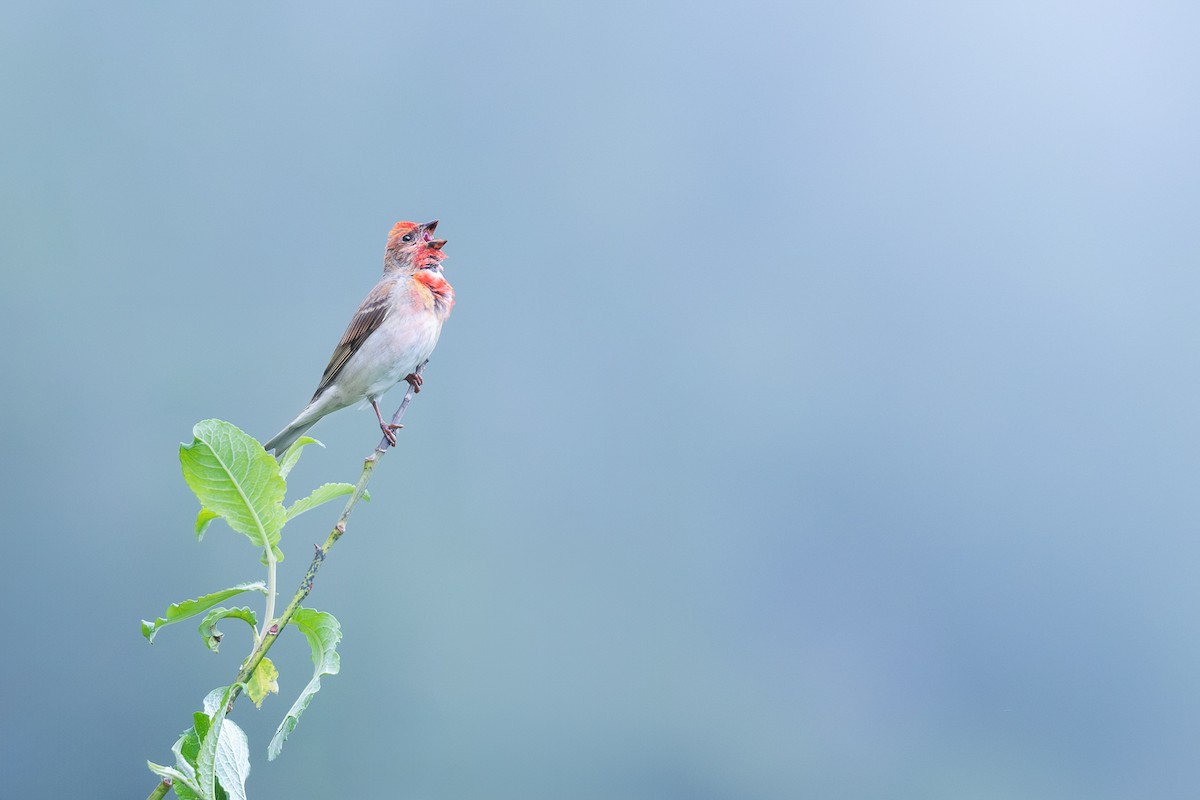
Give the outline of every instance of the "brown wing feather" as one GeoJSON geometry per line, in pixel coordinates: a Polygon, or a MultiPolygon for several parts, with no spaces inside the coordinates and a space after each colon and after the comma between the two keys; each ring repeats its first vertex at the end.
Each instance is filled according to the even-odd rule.
{"type": "Polygon", "coordinates": [[[325,370],[320,384],[313,395],[313,401],[334,382],[352,355],[360,348],[362,344],[380,325],[388,315],[391,307],[389,299],[393,284],[389,280],[376,285],[364,300],[344,333],[325,370]]]}

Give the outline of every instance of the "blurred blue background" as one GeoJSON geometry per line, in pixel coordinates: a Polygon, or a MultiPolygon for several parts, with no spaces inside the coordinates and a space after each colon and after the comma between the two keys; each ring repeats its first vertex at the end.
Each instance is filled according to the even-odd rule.
{"type": "MultiPolygon", "coordinates": [[[[180,477],[176,446],[202,417],[224,417],[265,440],[306,402],[347,320],[379,274],[386,231],[395,220],[440,218],[458,301],[395,454],[387,458],[308,601],[343,621],[342,670],[317,697],[278,762],[264,759],[269,735],[312,672],[305,643],[286,635],[275,652],[284,695],[234,714],[252,738],[251,798],[327,797],[767,800],[777,798],[1193,798],[1200,780],[1197,297],[1200,292],[1200,101],[1195,6],[1165,3],[362,3],[358,4],[42,2],[0,8],[0,149],[5,527],[0,743],[3,796],[144,797],[155,783],[143,761],[170,761],[169,746],[205,693],[234,674],[248,637],[231,623],[223,653],[210,655],[187,623],[145,645],[137,625],[173,601],[260,576],[255,551],[219,523],[199,546],[190,531],[197,504],[180,477]]],[[[379,434],[369,410],[324,419],[292,484],[354,479],[379,434]]],[[[281,584],[289,593],[337,513],[333,506],[287,528],[281,584]]]]}

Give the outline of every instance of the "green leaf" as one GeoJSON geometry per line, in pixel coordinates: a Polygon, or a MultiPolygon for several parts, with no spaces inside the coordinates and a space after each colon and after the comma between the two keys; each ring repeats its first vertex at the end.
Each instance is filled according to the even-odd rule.
{"type": "Polygon", "coordinates": [[[197,759],[197,782],[201,795],[207,798],[217,798],[219,784],[233,797],[241,785],[241,799],[245,797],[244,784],[245,776],[249,771],[248,745],[244,732],[234,723],[225,719],[233,689],[240,684],[232,684],[212,691],[204,698],[205,710],[210,716],[212,722],[202,738],[197,759]],[[224,775],[229,784],[223,780],[218,784],[218,775],[224,775]]]}
{"type": "Polygon", "coordinates": [[[200,792],[198,785],[193,777],[189,777],[178,769],[157,764],[153,762],[147,761],[147,765],[150,771],[162,778],[169,778],[172,782],[172,788],[179,800],[192,800],[192,798],[199,798],[203,800],[203,796],[200,792]]]}
{"type": "Polygon", "coordinates": [[[218,783],[231,800],[246,800],[245,783],[250,770],[250,758],[247,735],[233,720],[226,719],[222,725],[215,760],[215,772],[218,783]]]}
{"type": "Polygon", "coordinates": [[[144,636],[151,644],[160,628],[195,616],[206,611],[221,602],[243,592],[252,590],[266,593],[266,584],[260,581],[243,583],[193,600],[191,599],[171,604],[167,609],[164,617],[160,617],[153,622],[141,620],[141,628],[144,636]]]}
{"type": "Polygon", "coordinates": [[[181,800],[203,800],[196,779],[196,765],[201,741],[210,724],[210,720],[207,714],[200,712],[193,713],[194,724],[185,731],[177,741],[173,749],[176,759],[177,768],[182,772],[189,773],[192,777],[193,784],[192,788],[174,786],[176,795],[181,800]]]}
{"type": "Polygon", "coordinates": [[[199,422],[193,428],[194,442],[180,445],[180,459],[184,478],[198,498],[203,509],[197,519],[197,535],[202,535],[213,514],[222,517],[232,529],[248,537],[253,544],[263,548],[277,545],[286,516],[282,503],[286,489],[279,465],[255,439],[228,422],[212,419],[199,422]]]}
{"type": "Polygon", "coordinates": [[[176,783],[171,786],[177,800],[205,800],[197,789],[176,783]]]}
{"type": "Polygon", "coordinates": [[[247,694],[259,709],[268,693],[279,693],[277,669],[271,661],[264,656],[247,682],[247,694]]]}
{"type": "Polygon", "coordinates": [[[209,714],[204,712],[193,712],[193,727],[186,731],[177,744],[180,746],[180,753],[194,768],[197,764],[201,741],[211,725],[211,720],[209,714]]]}
{"type": "MultiPolygon", "coordinates": [[[[203,799],[198,785],[195,754],[200,743],[194,727],[184,732],[173,745],[172,752],[175,756],[176,762],[174,767],[168,767],[151,762],[147,762],[149,769],[161,777],[171,779],[176,796],[184,800],[195,798],[203,799]]],[[[207,716],[200,714],[205,723],[209,722],[207,716]]]]}
{"type": "Polygon", "coordinates": [[[279,466],[281,477],[286,478],[299,459],[303,448],[310,444],[316,444],[323,448],[325,447],[320,441],[308,436],[302,436],[280,457],[279,466]]]}
{"type": "MultiPolygon", "coordinates": [[[[352,494],[355,489],[354,485],[347,483],[326,483],[312,491],[308,496],[297,501],[287,508],[286,521],[290,521],[297,516],[330,501],[342,496],[352,494]]],[[[364,491],[363,500],[370,501],[369,494],[364,491]]]]}
{"type": "MultiPolygon", "coordinates": [[[[213,717],[222,704],[222,699],[226,693],[229,687],[224,686],[211,690],[205,697],[203,701],[203,708],[210,725],[213,717]]],[[[207,727],[201,735],[206,735],[207,727]]]]}
{"type": "Polygon", "coordinates": [[[268,752],[269,760],[274,760],[279,754],[286,739],[295,728],[301,715],[321,686],[320,676],[336,674],[340,669],[340,658],[336,648],[341,639],[340,625],[333,615],[301,607],[293,615],[292,622],[306,637],[310,645],[314,667],[314,674],[277,729],[269,745],[268,752]]]}
{"type": "MultiPolygon", "coordinates": [[[[277,545],[274,544],[271,546],[276,562],[281,562],[284,558],[283,553],[277,545]]],[[[267,565],[269,562],[264,552],[260,557],[260,561],[263,565],[267,565]]]]}
{"type": "Polygon", "coordinates": [[[218,514],[205,508],[201,508],[194,525],[194,530],[198,541],[202,540],[204,535],[212,521],[220,517],[218,514]]]}
{"type": "Polygon", "coordinates": [[[204,618],[199,627],[199,631],[207,647],[214,652],[218,652],[220,643],[224,634],[215,628],[217,622],[226,618],[235,618],[245,620],[257,636],[256,626],[257,622],[255,613],[249,607],[229,608],[219,607],[211,610],[204,618]]]}

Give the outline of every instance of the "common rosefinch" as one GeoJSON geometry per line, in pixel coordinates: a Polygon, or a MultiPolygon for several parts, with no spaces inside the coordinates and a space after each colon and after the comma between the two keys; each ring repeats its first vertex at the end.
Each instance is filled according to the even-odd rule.
{"type": "Polygon", "coordinates": [[[378,405],[379,398],[403,378],[418,392],[423,381],[414,371],[430,357],[454,302],[453,290],[442,274],[444,239],[432,239],[438,220],[427,223],[397,222],[391,230],[385,251],[383,276],[362,303],[342,337],[309,404],[287,426],[263,446],[280,455],[323,416],[355,404],[369,402],[374,409],[384,436],[392,446],[396,445],[395,426],[384,421],[378,405]]]}

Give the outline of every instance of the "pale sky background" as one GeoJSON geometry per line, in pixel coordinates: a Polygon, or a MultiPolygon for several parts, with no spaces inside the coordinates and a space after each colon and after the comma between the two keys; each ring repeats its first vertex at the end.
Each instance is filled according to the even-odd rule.
{"type": "MultiPolygon", "coordinates": [[[[254,550],[218,523],[201,545],[190,535],[197,504],[180,476],[176,449],[198,419],[220,416],[265,440],[304,405],[353,309],[378,277],[387,229],[398,219],[440,219],[459,300],[403,433],[308,600],[343,622],[342,673],[327,680],[277,762],[264,757],[270,734],[311,673],[306,644],[290,632],[275,650],[283,695],[234,713],[252,740],[251,798],[372,797],[424,800],[793,800],[797,798],[1195,798],[1200,778],[1200,384],[1197,375],[1200,238],[1200,14],[1188,3],[400,3],[38,2],[0,7],[0,333],[3,337],[4,656],[0,661],[0,796],[145,797],[155,783],[143,762],[161,761],[208,689],[228,682],[249,642],[232,623],[221,654],[209,654],[188,622],[145,644],[137,625],[170,603],[261,575],[254,550]]],[[[379,435],[370,412],[343,411],[313,429],[329,448],[305,455],[293,485],[352,479],[379,435]]],[[[289,593],[337,513],[307,514],[285,532],[282,586],[289,593]]]]}

